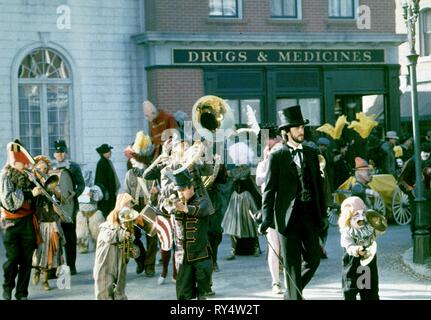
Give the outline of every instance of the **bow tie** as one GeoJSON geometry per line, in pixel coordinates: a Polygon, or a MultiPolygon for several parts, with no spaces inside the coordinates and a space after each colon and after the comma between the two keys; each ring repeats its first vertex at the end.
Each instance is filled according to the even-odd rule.
{"type": "Polygon", "coordinates": [[[289,146],[288,146],[292,154],[292,157],[296,156],[295,155],[303,152],[303,149],[298,149],[300,148],[295,149],[289,146]]]}

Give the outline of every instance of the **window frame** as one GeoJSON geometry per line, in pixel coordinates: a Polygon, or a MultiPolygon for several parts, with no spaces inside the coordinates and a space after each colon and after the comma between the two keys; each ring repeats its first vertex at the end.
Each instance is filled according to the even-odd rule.
{"type": "Polygon", "coordinates": [[[210,7],[211,6],[208,7],[209,11],[208,13],[208,17],[212,19],[242,19],[242,0],[234,0],[236,4],[236,15],[225,15],[223,11],[225,10],[222,2],[226,0],[212,0],[221,2],[222,15],[217,15],[211,14],[210,7]]]}
{"type": "Polygon", "coordinates": [[[431,20],[431,7],[426,7],[421,10],[420,14],[421,18],[420,21],[420,53],[422,57],[431,58],[431,28],[426,32],[425,33],[426,25],[425,27],[426,22],[425,19],[427,18],[431,20]],[[426,38],[428,38],[424,35],[427,34],[429,39],[427,42],[426,38]]]}
{"type": "Polygon", "coordinates": [[[26,52],[19,60],[18,67],[15,72],[17,99],[16,107],[18,112],[16,112],[17,118],[15,124],[17,128],[18,136],[22,135],[21,129],[20,98],[20,86],[37,86],[40,94],[40,138],[41,142],[40,149],[42,154],[52,157],[54,149],[52,143],[50,143],[49,126],[48,87],[51,86],[67,86],[67,106],[68,120],[63,124],[67,126],[64,135],[58,138],[65,139],[68,143],[70,149],[71,141],[73,134],[72,130],[73,112],[72,108],[73,104],[73,86],[72,69],[66,58],[59,52],[53,48],[44,46],[38,46],[26,52]],[[50,78],[45,76],[39,77],[35,77],[19,78],[19,70],[25,58],[40,50],[48,50],[55,54],[58,58],[62,60],[67,71],[67,78],[50,78]]]}
{"type": "MultiPolygon", "coordinates": [[[[279,15],[273,15],[272,12],[272,7],[270,8],[271,10],[271,14],[270,18],[273,19],[285,19],[298,20],[302,19],[302,0],[293,0],[291,1],[295,1],[295,16],[279,15]]],[[[279,0],[277,1],[282,1],[282,6],[284,10],[284,2],[283,0],[279,0]]],[[[272,5],[272,0],[271,2],[271,7],[272,5]]]]}
{"type": "Polygon", "coordinates": [[[336,19],[354,20],[357,18],[357,14],[358,0],[328,0],[328,18],[331,19],[338,20],[336,19]],[[331,10],[330,10],[332,2],[334,1],[338,1],[339,7],[341,11],[341,1],[351,1],[352,3],[352,15],[348,16],[342,16],[341,17],[341,12],[339,12],[340,15],[336,16],[331,16],[331,10]]]}

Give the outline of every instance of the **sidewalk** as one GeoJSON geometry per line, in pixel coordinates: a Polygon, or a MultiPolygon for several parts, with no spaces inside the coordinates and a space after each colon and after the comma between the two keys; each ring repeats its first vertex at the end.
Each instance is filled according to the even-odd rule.
{"type": "Polygon", "coordinates": [[[413,247],[410,248],[404,252],[403,257],[403,262],[407,268],[416,275],[424,279],[426,279],[431,280],[431,257],[427,258],[425,262],[425,264],[418,264],[413,262],[413,247]]]}

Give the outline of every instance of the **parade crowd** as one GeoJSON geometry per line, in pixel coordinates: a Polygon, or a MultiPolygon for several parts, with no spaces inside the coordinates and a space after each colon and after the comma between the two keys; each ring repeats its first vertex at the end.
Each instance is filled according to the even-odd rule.
{"type": "MultiPolygon", "coordinates": [[[[149,133],[137,132],[134,141],[122,150],[128,170],[124,178],[118,176],[111,160],[113,146],[106,143],[94,148],[99,156],[93,181],[85,182],[79,164],[69,159],[67,141],[55,140],[53,155],[30,155],[18,139],[7,144],[7,161],[0,174],[1,225],[6,256],[4,266],[3,299],[27,300],[30,282],[50,291],[49,279],[56,279],[65,267],[71,276],[77,274],[76,255],[95,250],[93,274],[95,299],[127,299],[127,265],[131,259],[136,262],[136,273],[151,277],[158,276],[158,286],[170,281],[176,282],[176,295],[178,300],[201,299],[217,296],[213,289],[212,272],[219,272],[218,249],[224,234],[231,239],[231,251],[225,260],[235,260],[237,254],[255,256],[262,254],[257,236],[265,234],[267,241],[267,261],[271,279],[272,292],[290,300],[303,299],[303,290],[327,255],[325,245],[328,229],[328,208],[334,208],[334,194],[347,179],[354,177],[348,188],[349,194],[339,206],[340,245],[344,250],[341,282],[345,299],[379,299],[376,240],[387,228],[386,218],[372,207],[371,198],[377,194],[369,185],[376,173],[392,175],[413,206],[415,187],[415,163],[412,137],[407,134],[398,135],[395,131],[380,132],[378,123],[362,114],[358,115],[356,123],[341,116],[334,126],[326,124],[312,130],[308,120],[304,119],[299,105],[287,107],[279,112],[279,125],[258,124],[259,132],[248,130],[248,135],[255,134],[263,154],[242,141],[229,145],[226,158],[209,151],[213,144],[205,139],[191,141],[185,137],[184,122],[188,115],[181,111],[173,115],[145,100],[142,111],[149,122],[149,133]],[[360,285],[361,267],[372,279],[365,286],[360,285]],[[158,260],[162,266],[162,273],[156,276],[155,267],[158,260]],[[167,279],[168,269],[172,267],[172,279],[167,279]]],[[[420,146],[425,190],[429,198],[431,190],[431,129],[420,146]]],[[[209,105],[200,118],[209,131],[214,131],[219,124],[209,105]]]]}

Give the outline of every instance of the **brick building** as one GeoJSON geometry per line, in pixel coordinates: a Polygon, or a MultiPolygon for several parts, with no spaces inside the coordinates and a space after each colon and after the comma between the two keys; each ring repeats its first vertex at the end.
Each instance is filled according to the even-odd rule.
{"type": "Polygon", "coordinates": [[[399,73],[398,46],[406,37],[395,33],[395,0],[374,1],[370,0],[290,0],[286,1],[238,0],[190,0],[184,1],[150,0],[145,2],[145,31],[133,37],[138,47],[143,49],[148,86],[148,98],[156,104],[172,111],[181,109],[190,113],[193,104],[201,95],[214,94],[227,99],[235,114],[237,125],[245,124],[243,108],[248,104],[252,106],[261,122],[276,122],[276,110],[298,102],[303,106],[304,115],[316,126],[326,122],[334,122],[341,112],[352,117],[360,110],[378,115],[384,129],[398,127],[400,118],[399,97],[399,73]]]}

